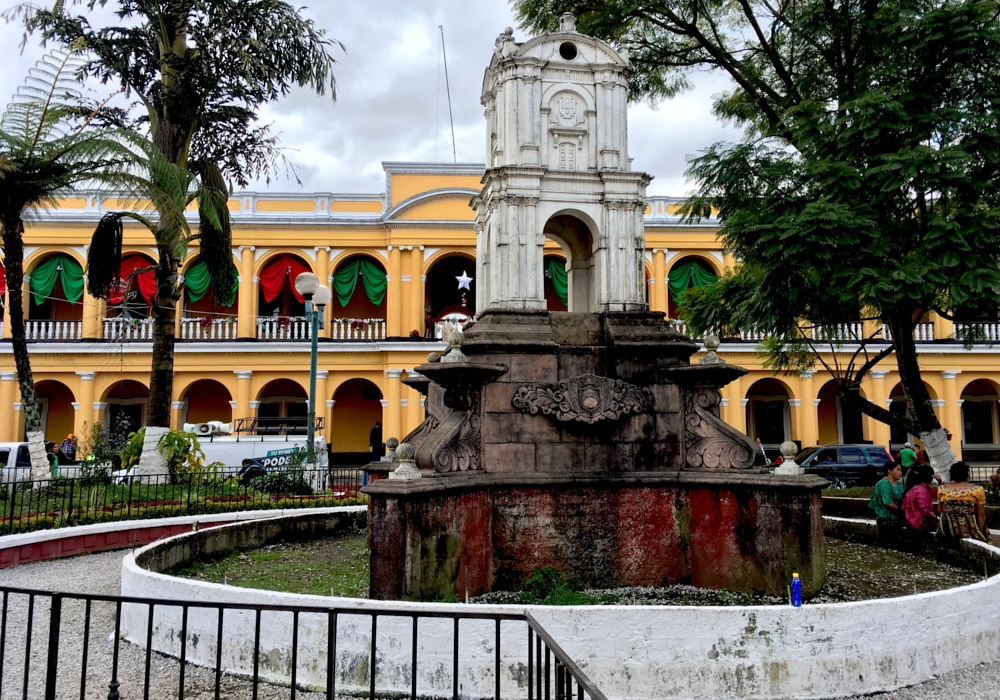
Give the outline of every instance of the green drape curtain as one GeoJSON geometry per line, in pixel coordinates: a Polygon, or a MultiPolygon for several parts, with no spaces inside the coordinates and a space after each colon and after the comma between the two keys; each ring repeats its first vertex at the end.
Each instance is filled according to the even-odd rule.
{"type": "Polygon", "coordinates": [[[717,281],[718,277],[714,274],[704,269],[700,263],[693,260],[689,260],[673,267],[669,273],[668,286],[670,295],[674,302],[678,302],[680,295],[691,287],[701,287],[709,285],[717,281]]]}
{"type": "Polygon", "coordinates": [[[57,280],[61,283],[65,298],[70,302],[75,303],[79,302],[83,294],[84,286],[84,280],[82,267],[76,261],[65,255],[56,255],[36,267],[30,275],[30,287],[34,297],[35,304],[40,305],[51,295],[57,280]]]}
{"type": "MultiPolygon", "coordinates": [[[[202,299],[211,285],[211,276],[207,264],[199,259],[185,274],[185,283],[189,302],[194,303],[202,299]]],[[[233,306],[238,289],[238,284],[233,286],[233,291],[229,299],[217,299],[218,304],[227,307],[233,306]]],[[[234,277],[238,278],[238,274],[234,271],[234,277]]]]}
{"type": "Polygon", "coordinates": [[[548,273],[554,289],[559,299],[563,305],[568,305],[568,274],[565,265],[565,261],[558,259],[550,258],[548,261],[548,273]]]}
{"type": "Polygon", "coordinates": [[[385,297],[387,286],[386,273],[371,261],[363,258],[359,258],[339,267],[333,278],[333,286],[341,307],[346,307],[354,294],[360,272],[361,279],[368,299],[376,306],[381,306],[385,297]]]}

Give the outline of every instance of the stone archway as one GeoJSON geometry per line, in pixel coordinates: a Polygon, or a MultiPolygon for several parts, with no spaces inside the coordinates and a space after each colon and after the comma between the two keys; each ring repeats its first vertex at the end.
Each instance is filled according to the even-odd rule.
{"type": "Polygon", "coordinates": [[[74,433],[75,419],[74,396],[71,390],[61,382],[53,380],[38,381],[35,388],[41,411],[42,425],[46,440],[59,443],[70,434],[74,433]]]}
{"type": "Polygon", "coordinates": [[[551,217],[546,223],[543,230],[545,236],[557,242],[566,253],[566,264],[568,295],[567,306],[569,312],[596,312],[595,263],[593,235],[586,223],[576,216],[564,214],[551,217]]]}
{"type": "Polygon", "coordinates": [[[332,397],[334,401],[330,425],[328,430],[331,454],[331,464],[364,464],[370,460],[369,444],[369,434],[376,422],[382,422],[383,407],[382,402],[383,396],[381,390],[371,381],[361,378],[353,378],[340,384],[332,397]]]}
{"type": "Polygon", "coordinates": [[[227,387],[220,382],[210,379],[202,379],[194,382],[186,388],[183,394],[183,398],[185,405],[182,423],[203,423],[211,421],[219,421],[227,423],[233,420],[232,396],[227,387]]]}

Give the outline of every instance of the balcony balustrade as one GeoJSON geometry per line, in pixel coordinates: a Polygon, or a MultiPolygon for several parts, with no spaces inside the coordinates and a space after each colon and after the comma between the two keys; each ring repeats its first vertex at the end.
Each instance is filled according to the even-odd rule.
{"type": "Polygon", "coordinates": [[[360,319],[336,318],[331,320],[331,338],[336,341],[371,341],[384,340],[386,336],[386,320],[378,318],[360,319]]]}
{"type": "Polygon", "coordinates": [[[180,340],[187,341],[221,341],[238,340],[238,328],[236,318],[230,317],[211,319],[205,317],[183,318],[180,324],[180,340]]]}
{"type": "Polygon", "coordinates": [[[281,317],[268,316],[257,318],[257,340],[311,340],[311,325],[306,317],[281,317]]]}
{"type": "MultiPolygon", "coordinates": [[[[914,341],[918,343],[934,341],[934,323],[918,323],[913,333],[914,341]]],[[[890,329],[887,325],[883,325],[883,338],[887,341],[891,342],[892,338],[890,329]]]]}
{"type": "Polygon", "coordinates": [[[154,318],[132,319],[117,317],[103,319],[103,339],[112,342],[152,342],[154,318]]]}
{"type": "Polygon", "coordinates": [[[981,328],[985,337],[982,342],[989,342],[991,343],[1000,342],[1000,323],[992,322],[981,322],[977,323],[959,324],[955,323],[955,332],[956,338],[960,338],[965,333],[965,329],[977,326],[981,328]]]}
{"type": "Polygon", "coordinates": [[[55,341],[78,340],[82,339],[82,321],[38,320],[26,320],[25,325],[25,335],[27,341],[55,341]]]}

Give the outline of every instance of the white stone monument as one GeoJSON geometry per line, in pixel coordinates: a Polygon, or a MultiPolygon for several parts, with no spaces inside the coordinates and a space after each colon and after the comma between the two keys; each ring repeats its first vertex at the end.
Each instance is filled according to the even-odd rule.
{"type": "Polygon", "coordinates": [[[477,212],[477,309],[545,310],[543,249],[546,239],[557,241],[566,255],[569,280],[569,312],[639,311],[645,309],[644,238],[645,189],[651,177],[631,170],[627,147],[627,73],[630,61],[604,41],[577,33],[574,16],[563,14],[559,31],[516,44],[509,28],[497,39],[495,53],[485,74],[482,97],[488,123],[488,164],[482,192],[471,201],[477,212]]]}

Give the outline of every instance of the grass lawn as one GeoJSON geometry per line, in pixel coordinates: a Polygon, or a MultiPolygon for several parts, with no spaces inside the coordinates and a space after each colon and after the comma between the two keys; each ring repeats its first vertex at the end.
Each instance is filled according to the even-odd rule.
{"type": "Polygon", "coordinates": [[[177,575],[241,587],[316,595],[367,598],[369,586],[369,551],[364,534],[353,534],[309,543],[280,543],[247,552],[232,551],[225,558],[211,562],[194,562],[170,573],[177,575]]]}

